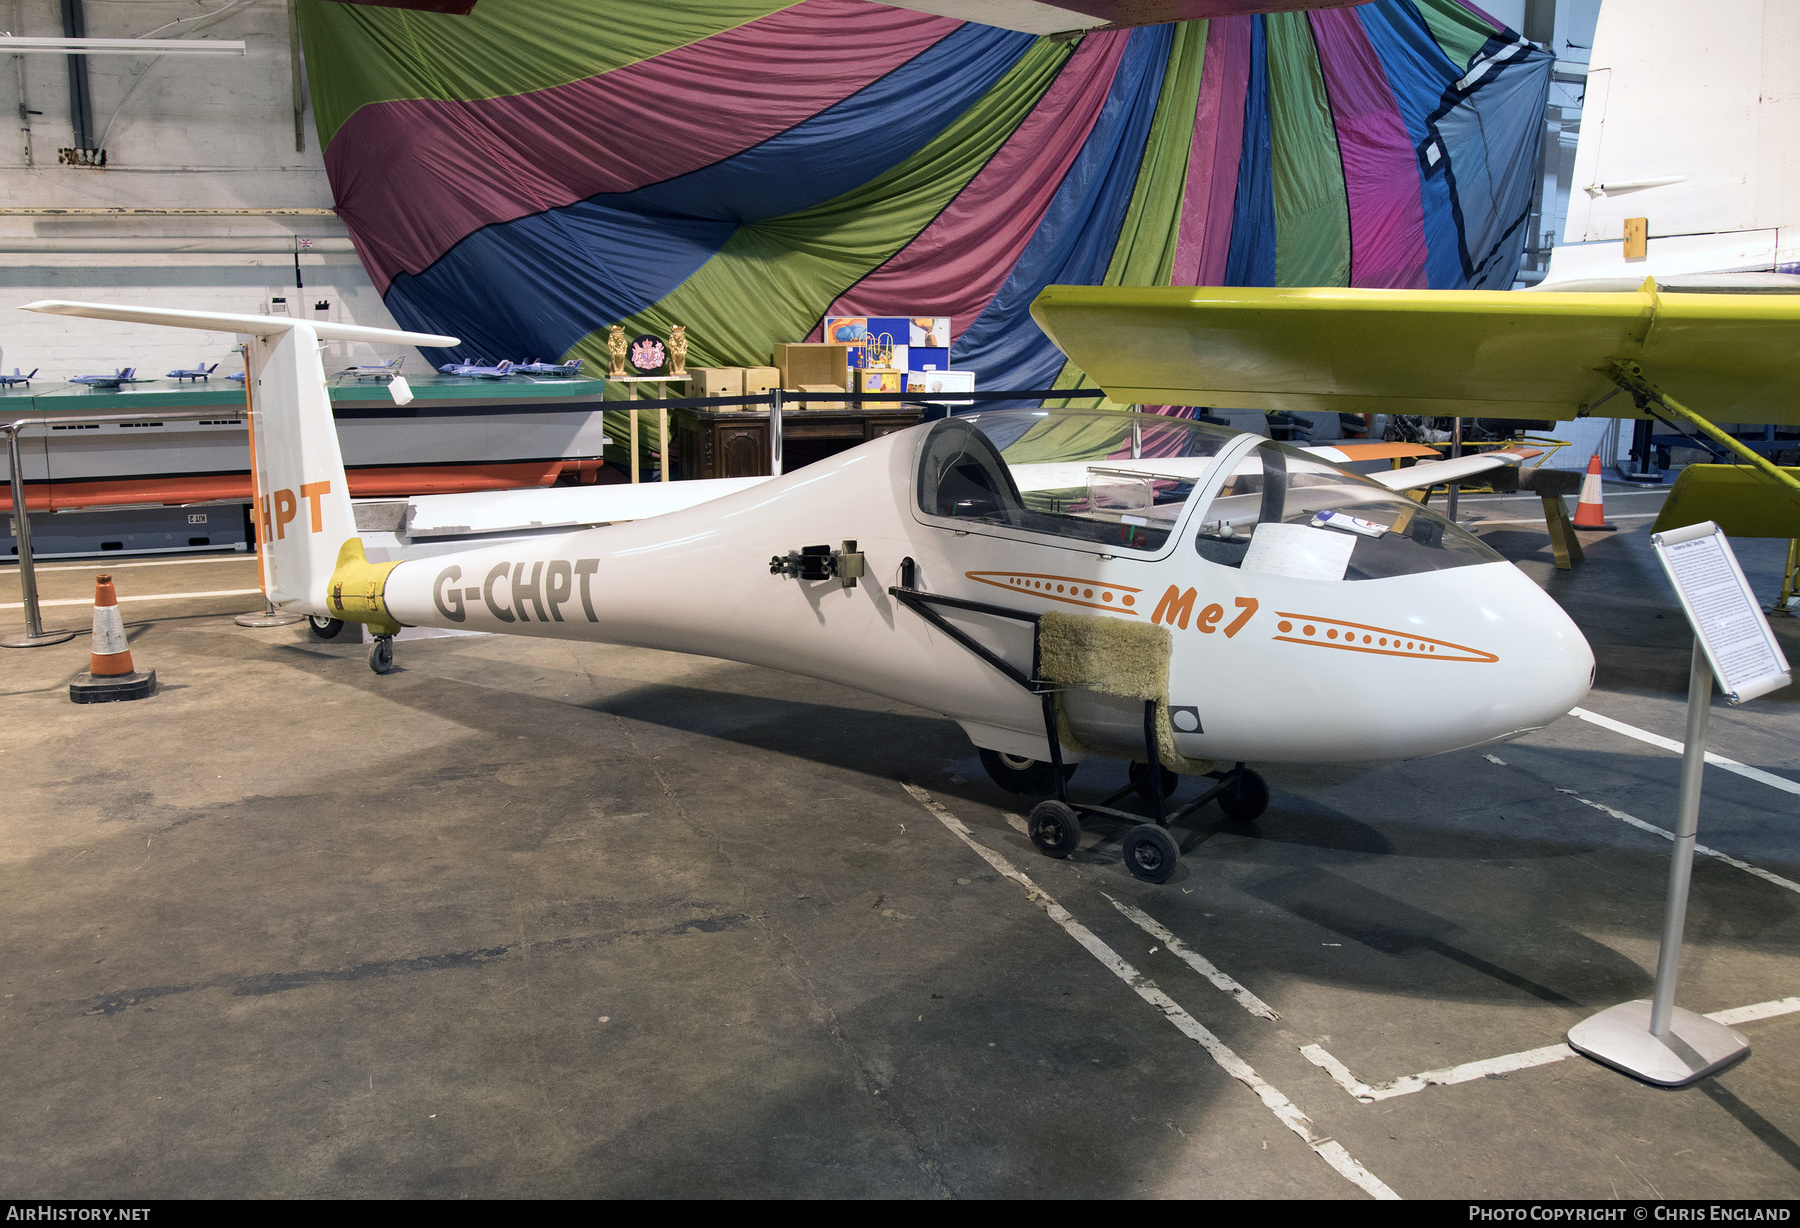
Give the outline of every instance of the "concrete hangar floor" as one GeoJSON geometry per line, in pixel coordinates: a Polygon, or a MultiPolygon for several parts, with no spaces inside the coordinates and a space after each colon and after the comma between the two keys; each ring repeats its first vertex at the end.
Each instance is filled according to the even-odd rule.
{"type": "MultiPolygon", "coordinates": [[[[1733,1019],[1754,1045],[1749,1059],[1687,1090],[1655,1090],[1557,1048],[1572,1022],[1651,989],[1669,843],[1680,757],[1638,734],[1680,740],[1689,639],[1646,542],[1655,496],[1608,491],[1618,535],[1586,535],[1587,564],[1556,573],[1530,502],[1464,501],[1485,537],[1564,600],[1595,645],[1600,681],[1585,710],[1519,742],[1390,767],[1268,770],[1274,803],[1254,827],[1202,811],[1175,879],[1151,888],[1123,871],[1112,832],[1062,863],[1038,856],[955,726],[857,693],[748,667],[640,651],[483,637],[401,643],[396,674],[372,675],[359,644],[234,625],[255,575],[243,558],[115,566],[134,653],[164,684],[149,701],[76,707],[65,684],[86,663],[86,642],[5,654],[0,862],[0,1097],[9,1107],[0,1184],[21,1196],[999,1196],[1795,1198],[1800,1184],[1800,687],[1713,717],[1713,751],[1764,773],[1708,768],[1694,891],[1679,1002],[1733,1019]]],[[[52,622],[85,623],[95,564],[40,575],[52,622]]],[[[1740,541],[1737,548],[1761,593],[1777,586],[1783,543],[1740,541]]],[[[1075,784],[1098,790],[1122,772],[1088,765],[1075,784]]],[[[1777,620],[1790,657],[1800,661],[1800,623],[1777,620]]]]}

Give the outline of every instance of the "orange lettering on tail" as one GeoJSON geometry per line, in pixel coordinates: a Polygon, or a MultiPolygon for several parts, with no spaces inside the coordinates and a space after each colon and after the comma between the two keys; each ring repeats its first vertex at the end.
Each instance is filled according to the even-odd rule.
{"type": "Polygon", "coordinates": [[[285,539],[285,526],[295,518],[298,506],[293,490],[281,489],[274,492],[275,524],[276,538],[285,539]]]}
{"type": "Polygon", "coordinates": [[[321,496],[329,493],[331,486],[329,481],[302,484],[299,489],[300,496],[307,499],[310,505],[310,531],[315,533],[322,532],[322,519],[321,496]]]}

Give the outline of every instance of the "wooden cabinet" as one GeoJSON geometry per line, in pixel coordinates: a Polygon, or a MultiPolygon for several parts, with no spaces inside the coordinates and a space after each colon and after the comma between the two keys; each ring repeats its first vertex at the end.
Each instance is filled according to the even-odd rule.
{"type": "MultiPolygon", "coordinates": [[[[767,476],[770,472],[769,411],[676,410],[670,412],[675,459],[671,474],[678,479],[767,476]]],[[[790,471],[862,443],[914,425],[921,418],[921,410],[890,408],[859,410],[786,411],[782,415],[784,471],[790,471]]]]}

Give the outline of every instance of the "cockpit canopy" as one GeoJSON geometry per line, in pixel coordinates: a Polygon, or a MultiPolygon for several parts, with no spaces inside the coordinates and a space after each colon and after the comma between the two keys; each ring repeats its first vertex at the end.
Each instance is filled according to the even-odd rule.
{"type": "Polygon", "coordinates": [[[1501,556],[1443,516],[1344,467],[1290,446],[1248,437],[1227,428],[1163,415],[1078,411],[1000,411],[947,418],[930,429],[922,446],[917,477],[917,508],[924,522],[1128,555],[1161,555],[1176,534],[1187,533],[1200,557],[1216,565],[1307,579],[1369,580],[1497,561],[1501,556]],[[1205,505],[1189,518],[1190,505],[1205,505]]]}

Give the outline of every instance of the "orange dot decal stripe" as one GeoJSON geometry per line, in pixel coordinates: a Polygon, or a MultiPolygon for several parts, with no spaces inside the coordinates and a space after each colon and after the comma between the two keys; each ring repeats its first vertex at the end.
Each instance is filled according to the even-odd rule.
{"type": "Polygon", "coordinates": [[[1136,617],[1135,598],[1143,589],[1111,583],[1097,588],[1094,581],[1073,577],[1038,573],[982,572],[971,571],[964,574],[971,580],[1016,592],[1023,592],[1057,602],[1089,608],[1101,609],[1136,617]]]}
{"type": "Polygon", "coordinates": [[[1402,633],[1387,628],[1292,612],[1278,612],[1278,617],[1287,621],[1278,625],[1291,633],[1271,636],[1277,641],[1404,658],[1470,663],[1495,663],[1500,659],[1495,654],[1443,640],[1402,633]],[[1301,624],[1296,630],[1293,623],[1301,624]]]}

